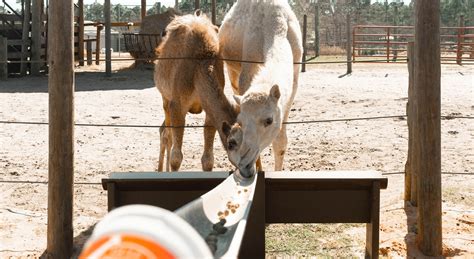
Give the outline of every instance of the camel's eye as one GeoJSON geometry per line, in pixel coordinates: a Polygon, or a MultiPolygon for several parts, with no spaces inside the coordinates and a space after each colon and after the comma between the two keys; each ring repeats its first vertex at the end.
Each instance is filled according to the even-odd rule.
{"type": "Polygon", "coordinates": [[[237,142],[233,139],[232,139],[228,141],[228,150],[234,150],[237,146],[237,142]]]}
{"type": "Polygon", "coordinates": [[[271,118],[266,118],[263,123],[265,127],[266,127],[272,124],[273,123],[273,119],[270,117],[271,118]]]}

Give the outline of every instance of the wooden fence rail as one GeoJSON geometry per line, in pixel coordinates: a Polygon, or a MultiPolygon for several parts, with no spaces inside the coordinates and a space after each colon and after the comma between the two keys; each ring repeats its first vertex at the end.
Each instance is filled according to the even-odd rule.
{"type": "MultiPolygon", "coordinates": [[[[397,62],[397,58],[405,60],[407,57],[407,46],[409,41],[413,41],[415,36],[413,26],[392,26],[370,25],[355,25],[352,31],[352,60],[355,61],[359,58],[364,57],[385,58],[386,62],[397,62]]],[[[441,27],[440,43],[441,47],[441,58],[443,62],[450,62],[454,61],[458,64],[474,62],[474,26],[459,26],[457,27],[441,27]]]]}

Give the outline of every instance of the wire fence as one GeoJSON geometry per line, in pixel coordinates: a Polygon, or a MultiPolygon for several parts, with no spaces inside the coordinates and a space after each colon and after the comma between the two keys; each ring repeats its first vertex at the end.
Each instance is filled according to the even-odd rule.
{"type": "MultiPolygon", "coordinates": [[[[163,57],[154,59],[144,58],[123,58],[101,59],[92,59],[92,63],[97,61],[102,62],[106,62],[110,60],[112,62],[119,62],[140,61],[149,62],[147,61],[164,60],[217,60],[229,62],[251,63],[256,64],[264,64],[264,61],[245,60],[241,60],[224,58],[213,58],[191,57],[163,57]]],[[[386,59],[373,59],[344,61],[308,61],[316,58],[316,57],[306,59],[309,60],[307,61],[295,62],[292,64],[336,64],[357,63],[369,63],[386,62],[386,59]]],[[[45,63],[45,60],[28,60],[24,61],[18,60],[9,60],[5,61],[0,61],[0,63],[14,64],[29,63],[27,64],[36,63],[45,63]]],[[[397,59],[397,61],[404,62],[408,61],[408,59],[397,59]]]]}
{"type": "MultiPolygon", "coordinates": [[[[339,122],[356,121],[369,120],[390,119],[397,118],[402,119],[406,119],[408,115],[390,115],[386,116],[360,117],[351,118],[329,119],[313,120],[291,121],[287,121],[282,123],[288,125],[301,124],[327,123],[334,122],[339,122]]],[[[183,125],[177,126],[155,125],[149,125],[127,124],[101,124],[89,123],[91,124],[83,123],[75,123],[74,126],[87,127],[103,127],[126,128],[200,128],[211,127],[213,126],[197,125],[183,125]]],[[[48,122],[19,121],[12,121],[0,120],[0,124],[12,124],[35,125],[48,125],[48,122]]],[[[444,115],[440,117],[443,119],[449,120],[456,119],[474,119],[474,117],[470,116],[462,116],[444,115]]]]}
{"type": "MultiPolygon", "coordinates": [[[[48,181],[34,181],[14,180],[0,180],[0,184],[48,184],[48,181]]],[[[451,175],[474,176],[474,173],[469,173],[449,172],[441,172],[442,175],[451,175]]],[[[100,182],[85,182],[80,181],[72,183],[75,185],[102,185],[102,183],[100,182]]],[[[398,171],[400,172],[392,172],[380,173],[385,176],[396,175],[401,175],[406,173],[402,171],[398,171]]],[[[314,171],[315,173],[319,171],[314,171]]],[[[161,172],[156,172],[159,173],[161,172]]]]}
{"type": "MultiPolygon", "coordinates": [[[[387,119],[402,118],[404,119],[408,116],[404,115],[392,115],[390,116],[360,117],[354,118],[329,119],[323,120],[315,120],[293,121],[289,121],[283,123],[285,124],[302,124],[325,123],[336,122],[370,120],[387,119]]],[[[158,128],[162,127],[173,128],[203,128],[209,126],[199,125],[171,126],[155,125],[131,125],[103,124],[94,124],[76,123],[75,126],[94,127],[108,127],[131,128],[158,128]]],[[[48,184],[48,181],[35,181],[13,180],[0,180],[0,184],[48,184]]],[[[1,120],[0,124],[12,124],[35,125],[48,125],[47,122],[16,121],[5,121],[1,120]]],[[[474,119],[474,117],[468,116],[459,116],[446,115],[441,117],[441,118],[450,120],[453,119],[474,119]]],[[[443,172],[441,173],[444,175],[465,175],[474,176],[474,173],[443,172]]],[[[75,185],[101,185],[101,182],[74,182],[75,185]]],[[[382,175],[398,175],[406,173],[400,170],[399,172],[390,172],[382,173],[382,175]]]]}

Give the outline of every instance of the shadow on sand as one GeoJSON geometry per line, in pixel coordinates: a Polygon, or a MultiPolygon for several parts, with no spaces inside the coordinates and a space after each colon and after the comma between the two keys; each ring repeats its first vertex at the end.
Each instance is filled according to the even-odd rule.
{"type": "MultiPolygon", "coordinates": [[[[154,87],[153,78],[153,67],[142,67],[137,69],[131,68],[126,68],[114,71],[113,72],[111,77],[107,77],[103,71],[97,71],[75,72],[75,92],[86,91],[96,91],[119,90],[140,90],[154,87]]],[[[0,81],[0,93],[48,93],[48,75],[42,75],[40,76],[30,76],[11,78],[5,81],[0,81]]]]}
{"type": "MultiPolygon", "coordinates": [[[[82,232],[73,239],[73,253],[71,257],[73,259],[77,259],[79,256],[86,242],[91,235],[95,226],[95,224],[82,232]]],[[[42,259],[48,259],[52,257],[48,256],[46,249],[39,258],[42,259]]]]}

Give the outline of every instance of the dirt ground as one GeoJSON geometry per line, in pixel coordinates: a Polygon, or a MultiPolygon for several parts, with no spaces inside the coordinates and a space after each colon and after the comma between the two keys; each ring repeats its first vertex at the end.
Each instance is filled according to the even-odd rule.
{"type": "MultiPolygon", "coordinates": [[[[42,255],[46,246],[48,151],[48,127],[44,124],[24,124],[4,122],[48,122],[48,103],[47,76],[40,77],[14,78],[0,83],[0,258],[36,258],[42,255]],[[21,183],[29,180],[36,183],[21,183]]],[[[289,145],[284,166],[285,170],[377,170],[388,175],[388,189],[381,192],[380,254],[386,258],[409,257],[422,257],[415,245],[415,208],[403,202],[403,173],[407,152],[407,123],[403,116],[383,119],[311,123],[288,125],[289,145]]],[[[405,64],[354,64],[352,75],[341,77],[345,72],[345,65],[310,65],[300,78],[300,84],[289,121],[300,121],[404,115],[407,98],[407,69],[405,64]]],[[[91,227],[106,214],[106,193],[98,183],[112,172],[143,171],[154,171],[158,157],[159,137],[158,128],[132,127],[106,127],[100,126],[75,126],[74,239],[76,254],[91,231],[91,227]]],[[[114,64],[114,75],[108,79],[100,71],[104,66],[76,69],[75,122],[85,124],[160,125],[163,119],[160,94],[153,86],[151,69],[122,69],[130,63],[114,64]]],[[[443,238],[445,257],[474,257],[474,124],[472,119],[442,119],[443,238]]],[[[306,257],[315,256],[360,257],[364,254],[365,226],[358,224],[294,224],[290,225],[268,225],[267,230],[267,254],[269,258],[306,257]]],[[[442,65],[442,115],[474,116],[474,70],[472,66],[442,65]]],[[[185,130],[182,171],[201,170],[200,159],[203,144],[202,129],[192,128],[185,130]]],[[[215,170],[229,170],[233,169],[216,137],[215,158],[215,170]]],[[[273,170],[273,160],[270,147],[263,154],[264,169],[273,170]]],[[[203,125],[203,115],[189,115],[187,124],[203,125]]]]}

